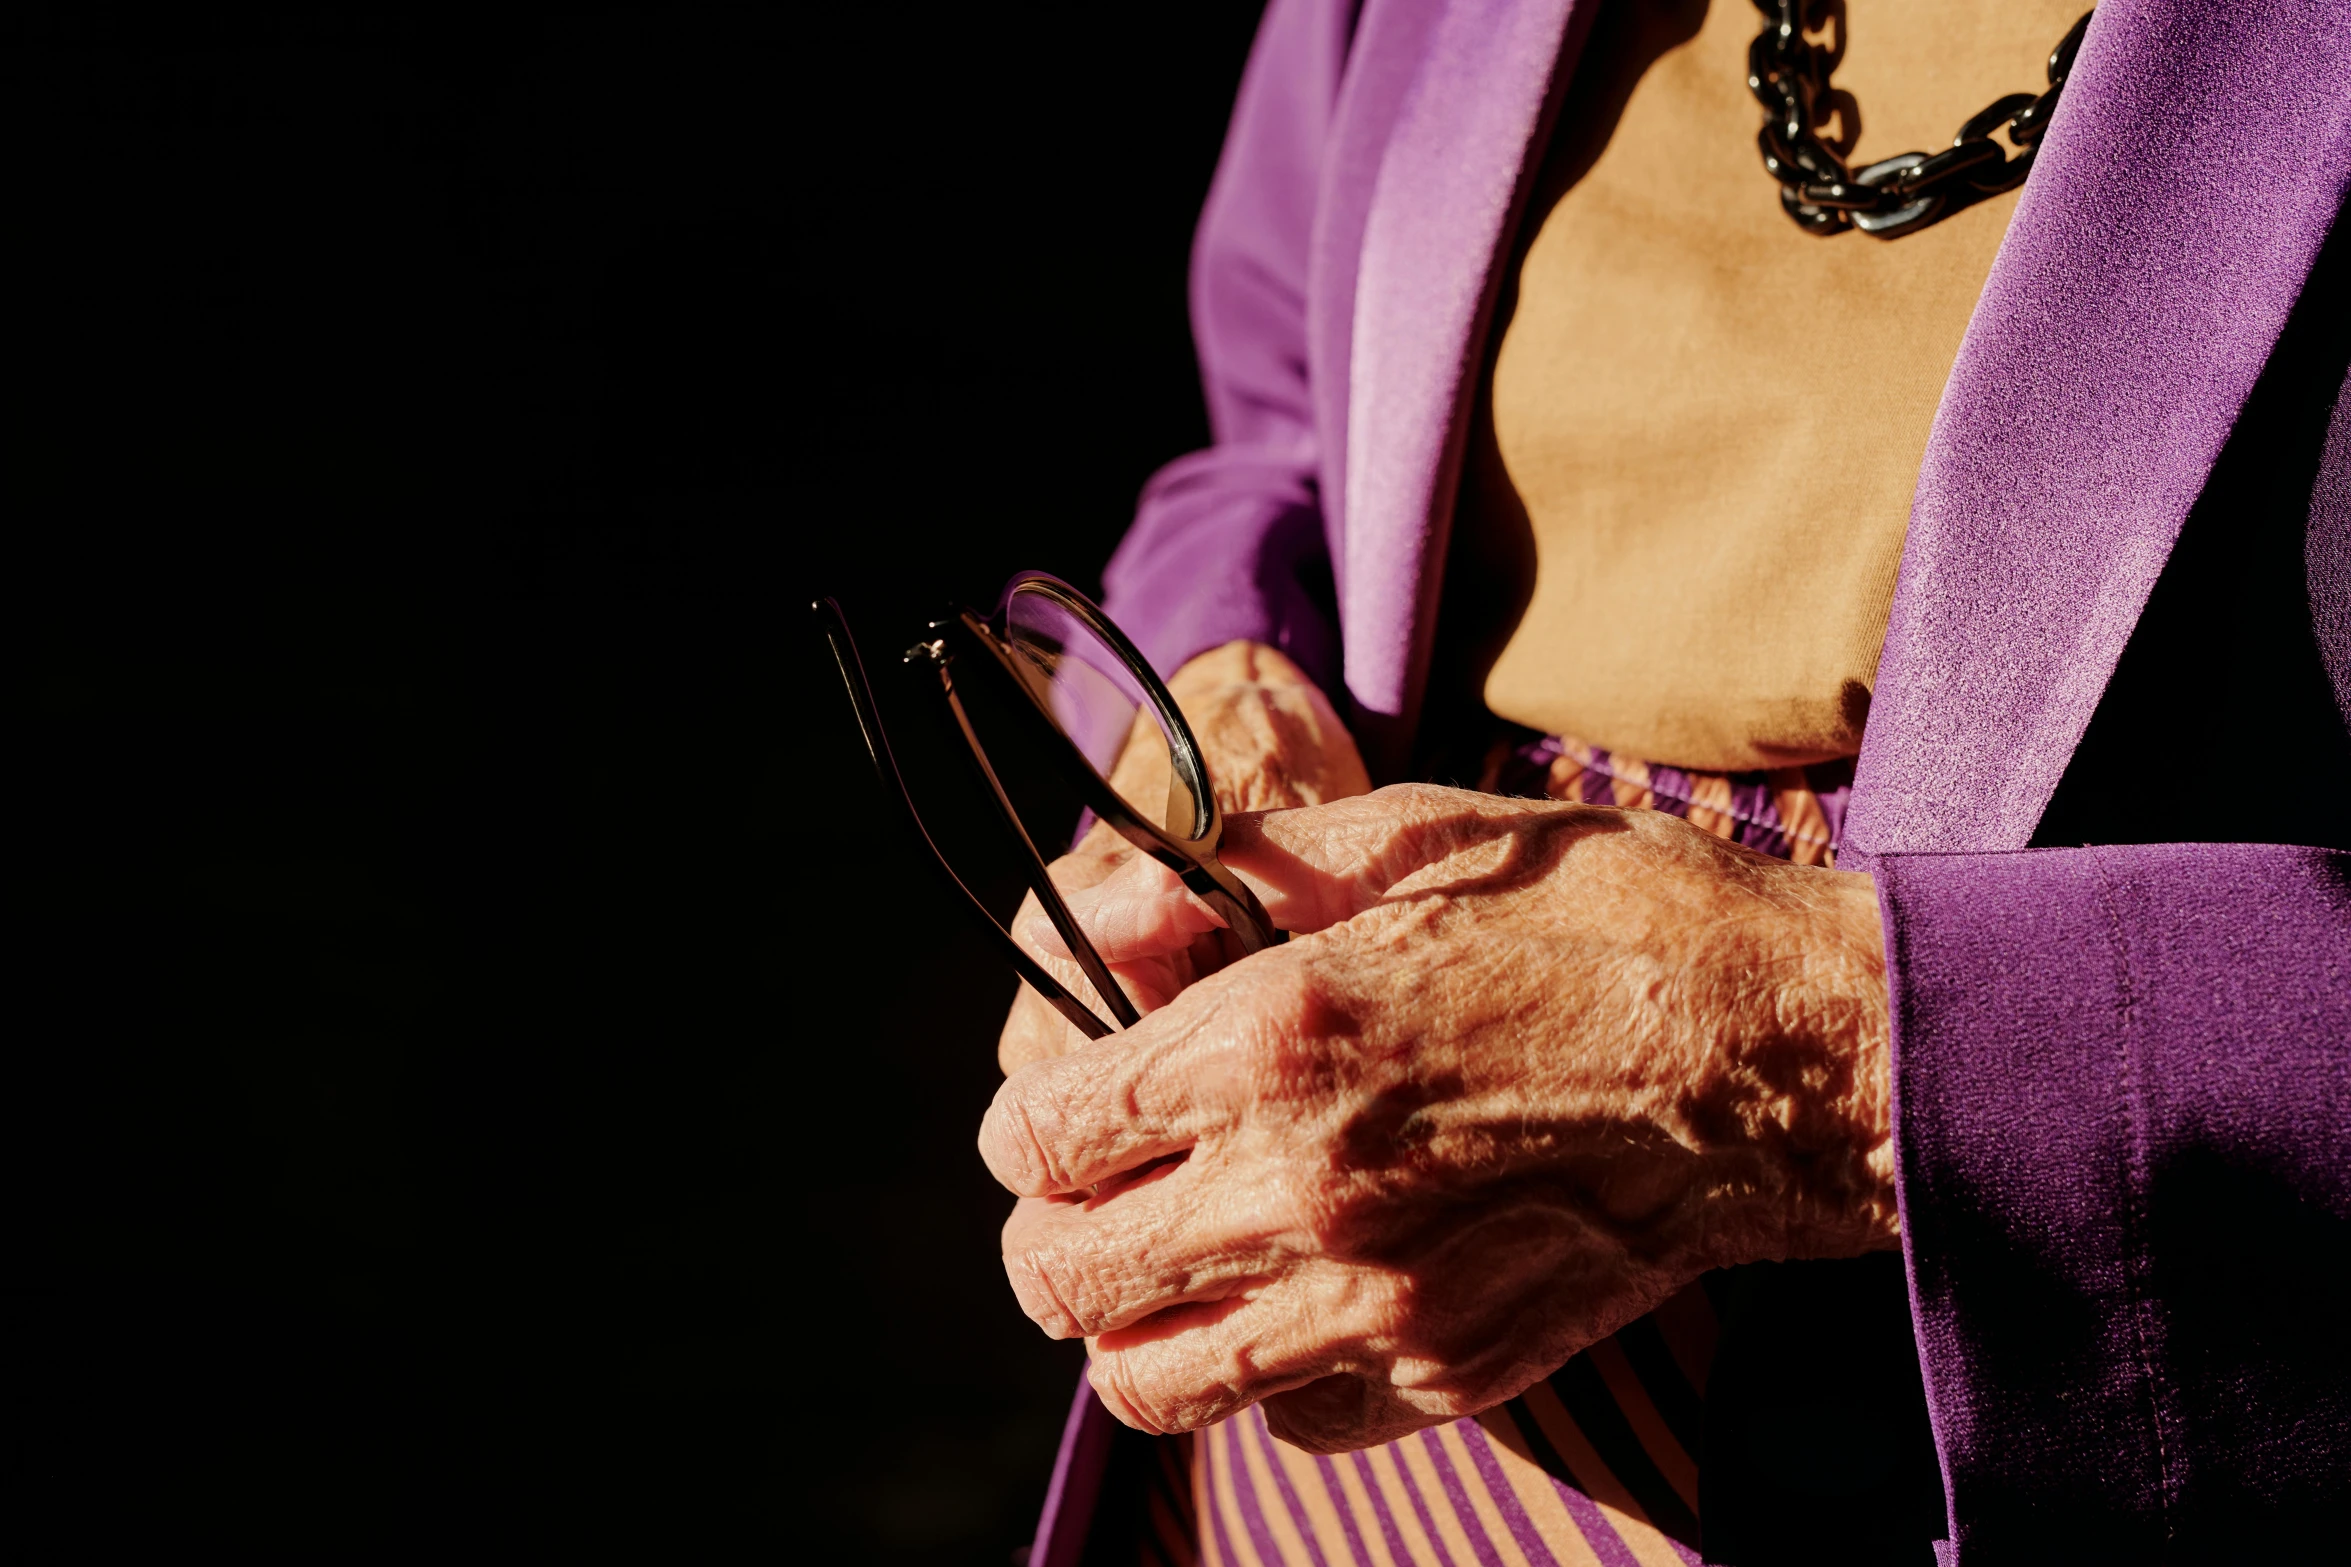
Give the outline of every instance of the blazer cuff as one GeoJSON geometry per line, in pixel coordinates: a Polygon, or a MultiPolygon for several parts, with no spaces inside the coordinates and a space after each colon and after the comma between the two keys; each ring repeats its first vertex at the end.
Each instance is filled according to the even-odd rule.
{"type": "Polygon", "coordinates": [[[2339,1326],[2351,1247],[2351,858],[2328,851],[2269,845],[2152,845],[1982,854],[1880,855],[1873,862],[1889,939],[1899,1188],[1914,1321],[1957,1548],[1963,1559],[2150,1559],[2324,1528],[2351,1462],[2351,1339],[2339,1326]]]}

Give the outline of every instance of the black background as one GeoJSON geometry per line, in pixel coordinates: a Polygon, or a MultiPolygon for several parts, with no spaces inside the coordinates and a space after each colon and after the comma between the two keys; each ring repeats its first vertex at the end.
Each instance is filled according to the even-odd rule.
{"type": "Polygon", "coordinates": [[[340,1559],[622,1547],[839,1560],[1002,1563],[1028,1533],[1078,1361],[1017,1315],[994,1256],[1005,1199],[970,1152],[1010,980],[939,906],[877,804],[803,620],[812,590],[839,591],[884,652],[950,596],[981,600],[1024,565],[1093,581],[1148,471],[1205,436],[1184,317],[1183,266],[1256,7],[672,9],[13,7],[0,74],[10,339],[0,361],[7,528],[18,987],[0,1107],[8,1165],[3,1528],[18,1559],[73,1558],[122,1538],[340,1559]]]}

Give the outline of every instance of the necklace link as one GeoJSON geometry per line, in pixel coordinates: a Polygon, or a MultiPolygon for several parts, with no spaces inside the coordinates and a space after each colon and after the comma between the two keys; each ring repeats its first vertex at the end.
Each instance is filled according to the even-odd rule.
{"type": "Polygon", "coordinates": [[[1782,208],[1801,229],[1824,238],[1853,228],[1885,240],[1916,232],[1984,198],[2019,186],[2027,176],[2093,12],[2084,12],[2048,57],[2045,91],[2008,93],[1965,121],[1943,151],[1902,153],[1853,172],[1818,133],[1819,107],[1830,96],[1830,76],[1843,42],[1841,21],[1836,51],[1807,39],[1802,22],[1816,0],[1753,0],[1767,23],[1749,48],[1749,90],[1769,114],[1757,137],[1765,172],[1780,186],[1782,208]],[[2004,128],[2017,151],[2012,157],[1990,138],[2004,128]]]}

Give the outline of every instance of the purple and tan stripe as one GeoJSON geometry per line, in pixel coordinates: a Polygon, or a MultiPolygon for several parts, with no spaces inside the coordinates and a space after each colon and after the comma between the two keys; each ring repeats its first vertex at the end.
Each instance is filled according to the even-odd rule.
{"type": "Polygon", "coordinates": [[[1344,1497],[1336,1493],[1326,1466],[1313,1457],[1274,1439],[1259,1410],[1250,1410],[1249,1437],[1264,1457],[1280,1494],[1298,1525],[1314,1567],[1352,1567],[1366,1561],[1363,1539],[1344,1497]]]}
{"type": "Polygon", "coordinates": [[[1385,1498],[1380,1492],[1361,1453],[1354,1453],[1328,1462],[1360,1518],[1368,1511],[1378,1524],[1378,1535],[1366,1537],[1384,1561],[1384,1567],[1409,1567],[1415,1559],[1385,1498]]]}
{"type": "MultiPolygon", "coordinates": [[[[1241,1527],[1236,1535],[1218,1518],[1210,1560],[1239,1567],[1553,1567],[1696,1567],[1697,1555],[1647,1524],[1627,1494],[1613,1506],[1545,1473],[1504,1411],[1428,1430],[1388,1447],[1332,1460],[1302,1454],[1273,1439],[1252,1410],[1208,1433],[1199,1450],[1214,1473],[1203,1476],[1241,1527]]],[[[1554,1399],[1545,1436],[1565,1453],[1583,1485],[1603,1495],[1621,1489],[1554,1399]]]]}
{"type": "Polygon", "coordinates": [[[1612,1337],[1592,1346],[1587,1356],[1652,1464],[1694,1514],[1698,1506],[1698,1464],[1674,1436],[1619,1343],[1612,1337]]]}
{"type": "Polygon", "coordinates": [[[1215,1567],[1278,1567],[1260,1559],[1246,1527],[1248,1522],[1236,1495],[1230,1458],[1230,1434],[1222,1425],[1205,1431],[1198,1450],[1206,1484],[1202,1511],[1214,1518],[1215,1567]],[[1239,1534],[1234,1529],[1235,1522],[1242,1526],[1239,1534]]]}
{"type": "Polygon", "coordinates": [[[1656,1529],[1631,1493],[1587,1437],[1548,1383],[1538,1383],[1518,1400],[1565,1463],[1577,1483],[1559,1487],[1576,1521],[1593,1539],[1594,1548],[1611,1567],[1672,1567],[1681,1559],[1670,1540],[1656,1529]],[[1607,1538],[1592,1536],[1596,1526],[1607,1538]],[[1610,1544],[1621,1554],[1612,1556],[1610,1544]]]}
{"type": "Polygon", "coordinates": [[[1527,1567],[1558,1567],[1557,1557],[1541,1537],[1503,1475],[1487,1435],[1475,1420],[1464,1420],[1439,1428],[1436,1435],[1449,1454],[1487,1529],[1507,1561],[1524,1562],[1527,1567]]]}
{"type": "Polygon", "coordinates": [[[1534,1460],[1508,1411],[1497,1409],[1478,1417],[1500,1472],[1516,1496],[1523,1511],[1562,1567],[1600,1567],[1602,1558],[1572,1514],[1560,1486],[1534,1460]]]}
{"type": "Polygon", "coordinates": [[[1419,1491],[1412,1486],[1397,1456],[1403,1444],[1396,1444],[1362,1453],[1365,1470],[1387,1500],[1391,1514],[1396,1519],[1416,1560],[1429,1563],[1434,1567],[1452,1567],[1463,1559],[1450,1550],[1419,1491]]]}
{"type": "Polygon", "coordinates": [[[1455,1500],[1459,1484],[1430,1432],[1424,1431],[1391,1445],[1400,1470],[1415,1484],[1437,1529],[1450,1567],[1505,1567],[1466,1500],[1455,1500]]]}
{"type": "Polygon", "coordinates": [[[1264,1426],[1262,1412],[1252,1407],[1243,1419],[1226,1423],[1234,1430],[1233,1440],[1247,1469],[1251,1490],[1257,1500],[1284,1567],[1329,1567],[1296,1492],[1273,1455],[1270,1433],[1264,1426]]]}

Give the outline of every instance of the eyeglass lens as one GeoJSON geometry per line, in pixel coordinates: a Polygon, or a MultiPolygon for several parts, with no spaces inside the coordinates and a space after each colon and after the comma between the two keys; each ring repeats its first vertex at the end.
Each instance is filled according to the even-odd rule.
{"type": "Polygon", "coordinates": [[[1206,828],[1206,812],[1175,761],[1172,738],[1144,687],[1118,649],[1100,636],[1084,619],[1047,592],[1016,588],[1005,605],[1006,637],[1022,669],[1061,728],[1114,787],[1130,809],[1180,840],[1197,838],[1206,828]]]}

